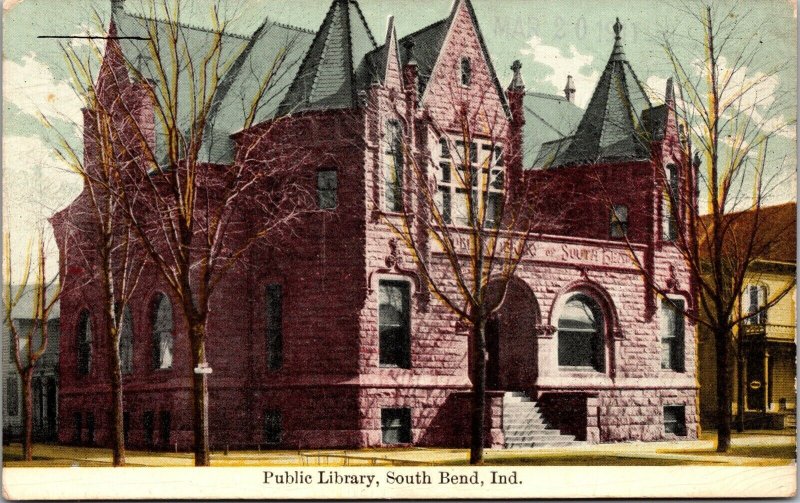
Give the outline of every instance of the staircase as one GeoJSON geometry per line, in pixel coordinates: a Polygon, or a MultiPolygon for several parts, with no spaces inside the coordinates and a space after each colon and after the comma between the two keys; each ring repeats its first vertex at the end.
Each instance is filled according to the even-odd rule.
{"type": "Polygon", "coordinates": [[[575,436],[562,434],[559,430],[552,428],[547,424],[540,411],[537,404],[524,393],[520,392],[509,392],[504,394],[503,401],[503,429],[506,449],[514,449],[546,446],[551,447],[556,447],[585,444],[585,442],[575,440],[575,436]]]}

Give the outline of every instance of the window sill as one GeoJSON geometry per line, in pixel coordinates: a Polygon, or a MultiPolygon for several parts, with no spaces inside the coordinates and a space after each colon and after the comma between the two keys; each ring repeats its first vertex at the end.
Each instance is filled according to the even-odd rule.
{"type": "Polygon", "coordinates": [[[605,375],[605,370],[599,370],[593,367],[589,366],[566,366],[560,365],[557,369],[561,372],[575,372],[588,373],[600,375],[605,375]]]}

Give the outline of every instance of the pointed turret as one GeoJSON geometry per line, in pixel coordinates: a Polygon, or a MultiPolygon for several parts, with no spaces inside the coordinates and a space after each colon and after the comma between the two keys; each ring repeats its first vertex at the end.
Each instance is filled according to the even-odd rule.
{"type": "Polygon", "coordinates": [[[355,0],[333,0],[326,16],[311,45],[287,94],[279,107],[279,114],[283,114],[306,110],[349,108],[357,106],[357,85],[355,81],[355,71],[366,55],[377,47],[375,40],[358,5],[355,0]]]}
{"type": "MultiPolygon", "coordinates": [[[[577,130],[570,143],[560,148],[561,152],[551,166],[604,162],[608,161],[645,159],[650,155],[645,133],[641,125],[641,115],[644,110],[651,108],[651,104],[635,73],[626,59],[621,38],[622,24],[618,18],[613,26],[615,36],[613,48],[610,57],[577,130]]],[[[570,88],[569,78],[565,94],[570,88]]]]}

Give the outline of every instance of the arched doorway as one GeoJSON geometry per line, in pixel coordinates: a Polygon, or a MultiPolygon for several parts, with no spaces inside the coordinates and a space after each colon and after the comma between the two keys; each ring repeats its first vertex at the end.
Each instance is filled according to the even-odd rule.
{"type": "Polygon", "coordinates": [[[501,390],[510,391],[531,389],[537,374],[537,343],[535,333],[535,328],[540,319],[539,307],[534,294],[523,280],[515,278],[509,282],[503,303],[486,324],[486,337],[488,358],[487,365],[487,388],[491,390],[501,390]]]}

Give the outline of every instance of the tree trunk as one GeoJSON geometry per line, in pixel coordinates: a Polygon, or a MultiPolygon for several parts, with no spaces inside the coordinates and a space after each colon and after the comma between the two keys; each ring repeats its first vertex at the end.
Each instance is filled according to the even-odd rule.
{"type": "MultiPolygon", "coordinates": [[[[208,408],[208,373],[193,373],[193,423],[195,466],[210,466],[209,435],[208,408]]],[[[192,358],[193,372],[201,363],[206,364],[205,351],[205,320],[191,322],[189,332],[192,349],[192,358]]]]}
{"type": "MultiPolygon", "coordinates": [[[[23,409],[22,412],[23,426],[22,441],[23,459],[26,461],[32,461],[32,442],[33,420],[33,393],[32,389],[33,365],[21,372],[22,386],[23,409]]],[[[33,341],[29,340],[29,344],[33,341]]]]}
{"type": "Polygon", "coordinates": [[[745,362],[744,345],[742,340],[744,333],[742,329],[740,329],[738,338],[737,365],[736,387],[737,389],[737,409],[736,428],[737,432],[741,433],[745,431],[744,418],[746,377],[745,370],[745,362]]]}
{"type": "Polygon", "coordinates": [[[120,352],[119,354],[120,334],[116,328],[112,327],[110,331],[112,339],[111,377],[112,399],[112,417],[113,421],[112,430],[112,460],[113,466],[125,466],[125,446],[124,431],[123,408],[124,408],[120,352]]]}
{"type": "Polygon", "coordinates": [[[475,348],[475,364],[473,386],[471,418],[471,438],[470,465],[483,465],[483,452],[485,437],[486,380],[486,357],[485,324],[484,318],[480,315],[473,325],[473,337],[475,348]]]}
{"type": "Polygon", "coordinates": [[[731,436],[731,390],[729,360],[729,331],[718,331],[715,334],[716,350],[717,378],[717,452],[727,452],[730,446],[731,436]]]}

